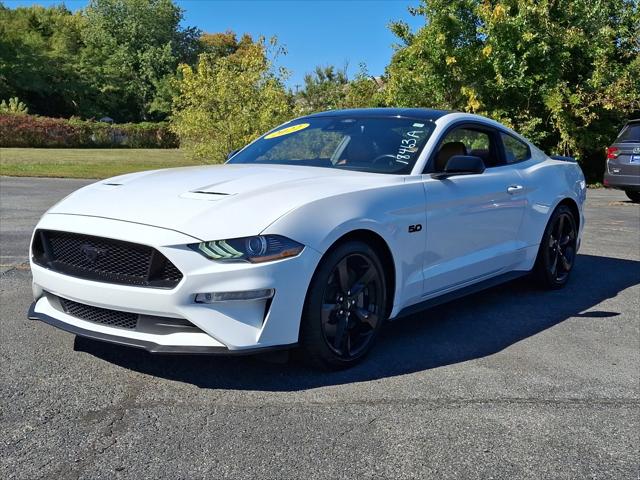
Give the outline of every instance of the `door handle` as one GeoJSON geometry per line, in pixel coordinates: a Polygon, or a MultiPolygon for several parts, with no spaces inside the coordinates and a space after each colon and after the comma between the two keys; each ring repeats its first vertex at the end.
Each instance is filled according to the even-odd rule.
{"type": "Polygon", "coordinates": [[[510,194],[514,194],[519,192],[523,190],[525,188],[521,185],[512,185],[508,187],[507,188],[507,192],[510,194]]]}

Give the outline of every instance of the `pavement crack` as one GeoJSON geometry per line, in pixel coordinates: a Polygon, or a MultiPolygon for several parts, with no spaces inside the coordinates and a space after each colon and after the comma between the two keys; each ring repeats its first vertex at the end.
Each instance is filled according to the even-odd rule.
{"type": "Polygon", "coordinates": [[[377,416],[368,421],[356,424],[354,424],[345,430],[338,434],[338,437],[342,437],[345,436],[353,431],[358,427],[363,427],[365,428],[373,424],[379,417],[378,418],[377,416]]]}
{"type": "MultiPolygon", "coordinates": [[[[78,479],[83,477],[85,469],[94,463],[97,457],[103,454],[115,446],[118,442],[118,436],[125,427],[124,419],[127,413],[135,409],[136,400],[142,388],[142,380],[136,380],[128,385],[124,396],[114,407],[105,411],[113,413],[113,418],[109,422],[102,430],[98,438],[91,442],[85,453],[76,466],[69,470],[67,465],[61,465],[55,472],[51,474],[50,478],[71,478],[78,479]]],[[[94,411],[93,418],[100,418],[104,415],[96,415],[94,411]]],[[[105,413],[104,418],[108,415],[104,410],[99,413],[105,413]]],[[[81,421],[89,419],[86,415],[81,421]]]]}
{"type": "Polygon", "coordinates": [[[38,470],[39,472],[43,470],[53,462],[54,458],[49,458],[46,462],[38,467],[38,470]]]}
{"type": "Polygon", "coordinates": [[[0,278],[17,271],[29,271],[30,267],[29,262],[23,262],[19,264],[0,264],[0,268],[9,267],[11,267],[4,271],[0,271],[0,278]]]}

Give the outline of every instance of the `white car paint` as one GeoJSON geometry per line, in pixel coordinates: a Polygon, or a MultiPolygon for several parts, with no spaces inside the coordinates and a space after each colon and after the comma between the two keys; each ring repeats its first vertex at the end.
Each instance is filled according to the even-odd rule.
{"type": "Polygon", "coordinates": [[[553,160],[523,138],[495,122],[476,115],[453,113],[437,118],[434,131],[409,175],[389,175],[313,167],[276,165],[231,165],[179,168],[124,175],[85,186],[49,209],[35,228],[87,234],[147,245],[157,249],[175,264],[184,276],[175,289],[157,289],[97,282],[60,274],[31,262],[35,302],[32,315],[56,319],[58,326],[70,325],[83,331],[174,347],[219,347],[228,351],[242,351],[297,343],[302,310],[309,282],[323,255],[342,237],[359,229],[383,239],[393,257],[395,284],[391,317],[396,317],[404,308],[507,272],[531,271],[545,226],[556,205],[567,198],[580,210],[580,239],[584,223],[582,211],[586,190],[583,175],[577,164],[553,160]],[[437,179],[422,173],[442,135],[454,122],[473,121],[507,131],[529,144],[533,158],[520,163],[491,168],[480,174],[437,179]],[[261,234],[280,234],[306,246],[298,257],[258,264],[242,263],[221,263],[209,260],[186,245],[204,241],[236,238],[261,234]],[[55,296],[93,306],[151,316],[186,319],[200,330],[167,334],[132,331],[101,325],[68,315],[56,303],[55,296]],[[203,304],[194,303],[195,293],[244,291],[271,288],[276,291],[273,301],[259,300],[203,304]],[[425,225],[421,231],[407,234],[407,225],[425,225]]]}

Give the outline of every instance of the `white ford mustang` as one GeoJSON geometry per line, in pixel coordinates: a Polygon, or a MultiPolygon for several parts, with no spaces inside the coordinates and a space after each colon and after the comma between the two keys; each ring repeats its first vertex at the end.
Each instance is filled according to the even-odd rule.
{"type": "Polygon", "coordinates": [[[531,272],[547,287],[557,288],[566,284],[579,248],[584,222],[585,181],[579,166],[569,158],[547,156],[524,138],[495,121],[475,115],[424,109],[366,109],[323,112],[287,122],[232,155],[225,165],[158,170],[119,176],[81,188],[50,209],[37,224],[31,246],[34,302],[28,316],[79,335],[164,353],[245,353],[298,345],[310,361],[329,368],[347,367],[363,359],[384,322],[431,305],[531,272]]]}

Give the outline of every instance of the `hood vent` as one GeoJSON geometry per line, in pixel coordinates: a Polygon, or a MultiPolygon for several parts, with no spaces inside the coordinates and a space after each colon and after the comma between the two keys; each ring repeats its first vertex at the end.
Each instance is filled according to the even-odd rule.
{"type": "Polygon", "coordinates": [[[233,196],[233,193],[219,192],[210,191],[204,190],[199,189],[186,192],[180,195],[179,194],[180,198],[201,200],[212,201],[218,201],[228,196],[233,196]]]}
{"type": "Polygon", "coordinates": [[[190,192],[191,193],[200,194],[211,195],[224,195],[222,196],[230,195],[229,193],[217,192],[208,191],[200,190],[195,190],[190,192]]]}

